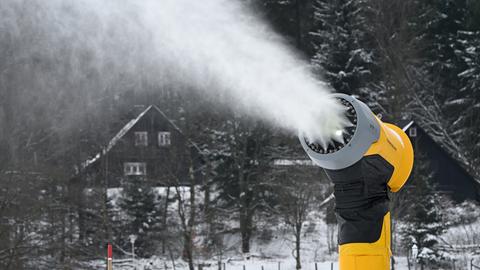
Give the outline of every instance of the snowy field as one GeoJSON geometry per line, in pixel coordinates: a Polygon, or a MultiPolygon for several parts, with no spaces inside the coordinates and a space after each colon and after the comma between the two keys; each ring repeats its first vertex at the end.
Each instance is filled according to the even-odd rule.
{"type": "MultiPolygon", "coordinates": [[[[295,264],[294,260],[269,260],[251,259],[249,260],[242,260],[226,262],[221,264],[221,270],[283,270],[295,270],[295,264]]],[[[151,259],[149,260],[136,260],[134,263],[130,260],[119,263],[114,263],[114,270],[174,270],[188,270],[188,265],[184,262],[176,262],[174,269],[171,262],[167,262],[161,259],[151,259]]],[[[302,269],[307,270],[338,270],[338,263],[329,261],[323,262],[310,262],[307,261],[302,263],[302,269]]],[[[396,258],[395,270],[407,270],[408,268],[405,256],[396,258]]],[[[219,270],[218,263],[211,261],[205,261],[202,270],[219,270]]],[[[105,262],[97,262],[92,265],[92,269],[105,269],[105,262]]]]}
{"type": "MultiPolygon", "coordinates": [[[[241,240],[238,234],[225,234],[223,238],[224,249],[221,255],[221,270],[295,270],[295,260],[292,255],[294,249],[293,238],[290,228],[282,223],[273,223],[264,221],[257,224],[257,232],[269,231],[271,235],[266,241],[260,233],[255,234],[251,242],[251,251],[248,257],[241,255],[239,248],[241,244],[241,240]]],[[[327,270],[338,269],[337,256],[336,252],[328,252],[327,237],[328,228],[324,221],[324,215],[322,211],[311,211],[303,231],[301,257],[302,255],[302,269],[309,270],[327,270]]],[[[154,257],[150,259],[139,259],[132,261],[127,254],[120,255],[114,249],[114,270],[125,270],[129,269],[148,270],[188,270],[188,265],[179,257],[173,258],[174,266],[171,258],[163,257],[154,257]]],[[[443,240],[455,246],[477,243],[480,236],[480,222],[476,221],[467,226],[453,226],[442,236],[443,240]]],[[[468,266],[469,260],[477,256],[468,252],[460,253],[450,253],[445,256],[456,261],[456,269],[462,269],[468,266]]],[[[220,269],[215,259],[197,257],[195,261],[197,270],[199,263],[203,265],[202,270],[216,270],[220,269]]],[[[395,270],[409,270],[406,257],[395,257],[395,270]]],[[[121,189],[109,189],[109,195],[114,206],[121,195],[121,189]]],[[[105,269],[105,261],[95,261],[88,264],[88,269],[105,269]]],[[[162,197],[167,193],[164,188],[155,188],[155,193],[162,197]]],[[[182,188],[181,193],[185,200],[189,197],[188,188],[182,188]]],[[[171,213],[175,213],[177,205],[175,203],[169,206],[171,213]]],[[[202,201],[203,194],[199,193],[197,200],[202,201]]],[[[232,221],[229,226],[234,227],[236,223],[232,221]]],[[[201,239],[197,239],[196,243],[201,243],[201,239]]]]}

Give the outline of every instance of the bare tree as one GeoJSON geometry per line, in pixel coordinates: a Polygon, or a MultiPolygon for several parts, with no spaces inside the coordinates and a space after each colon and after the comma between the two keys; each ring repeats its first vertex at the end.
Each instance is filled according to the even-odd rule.
{"type": "Polygon", "coordinates": [[[301,250],[302,230],[304,225],[308,218],[308,214],[313,210],[315,206],[319,206],[319,202],[326,198],[325,194],[328,186],[325,180],[322,184],[321,178],[321,174],[318,173],[318,169],[311,169],[304,167],[294,167],[287,170],[280,171],[277,175],[276,180],[278,184],[277,190],[278,202],[277,212],[290,227],[294,238],[295,246],[293,254],[296,261],[296,269],[301,269],[301,250]]]}
{"type": "Polygon", "coordinates": [[[196,221],[195,217],[196,205],[195,198],[196,200],[195,181],[193,166],[191,166],[189,170],[190,185],[188,191],[188,198],[184,198],[186,194],[182,188],[175,184],[175,189],[177,196],[178,206],[177,210],[178,216],[180,220],[181,232],[183,239],[183,257],[188,263],[190,270],[194,270],[194,259],[193,255],[194,247],[195,227],[196,221]]]}

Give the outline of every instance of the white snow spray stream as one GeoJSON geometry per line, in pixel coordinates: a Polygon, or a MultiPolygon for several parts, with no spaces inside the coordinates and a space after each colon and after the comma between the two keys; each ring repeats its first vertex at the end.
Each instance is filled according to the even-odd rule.
{"type": "Polygon", "coordinates": [[[137,0],[2,0],[0,4],[0,30],[7,32],[6,38],[23,40],[20,57],[33,57],[41,55],[53,58],[58,68],[68,67],[71,82],[84,77],[85,65],[98,72],[102,78],[108,78],[114,73],[130,75],[141,74],[152,84],[162,83],[173,78],[177,82],[191,85],[218,101],[239,111],[295,133],[301,130],[307,137],[319,140],[330,137],[345,125],[342,107],[330,97],[328,88],[312,76],[307,63],[300,60],[290,48],[283,43],[281,38],[247,8],[244,2],[231,0],[137,0]]]}

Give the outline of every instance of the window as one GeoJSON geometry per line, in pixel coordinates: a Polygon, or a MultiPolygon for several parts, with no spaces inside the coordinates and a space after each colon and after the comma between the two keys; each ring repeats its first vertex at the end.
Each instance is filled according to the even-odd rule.
{"type": "Polygon", "coordinates": [[[135,146],[147,146],[148,144],[148,132],[144,131],[140,131],[142,132],[135,132],[135,146]]]}
{"type": "Polygon", "coordinates": [[[142,162],[128,162],[124,163],[124,173],[126,176],[137,175],[146,175],[146,163],[142,162]]]}
{"type": "Polygon", "coordinates": [[[412,138],[417,136],[417,131],[416,127],[411,127],[409,130],[409,136],[412,137],[412,138]]]}
{"type": "Polygon", "coordinates": [[[159,146],[166,146],[171,144],[171,136],[170,132],[165,132],[163,131],[158,133],[158,142],[159,146]]]}

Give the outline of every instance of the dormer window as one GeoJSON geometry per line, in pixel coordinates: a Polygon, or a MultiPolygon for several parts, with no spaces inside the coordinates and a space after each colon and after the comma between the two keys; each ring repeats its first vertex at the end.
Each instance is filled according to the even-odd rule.
{"type": "Polygon", "coordinates": [[[124,165],[124,172],[125,176],[137,176],[146,175],[146,163],[142,162],[125,162],[124,165]]]}
{"type": "Polygon", "coordinates": [[[416,127],[411,127],[409,130],[409,136],[412,137],[412,138],[417,136],[417,131],[416,127]]]}
{"type": "Polygon", "coordinates": [[[171,144],[171,134],[170,132],[162,131],[160,132],[158,132],[158,145],[161,146],[167,146],[171,144]]]}
{"type": "Polygon", "coordinates": [[[148,144],[148,132],[144,131],[138,131],[140,132],[135,132],[135,146],[147,146],[148,144]]]}

